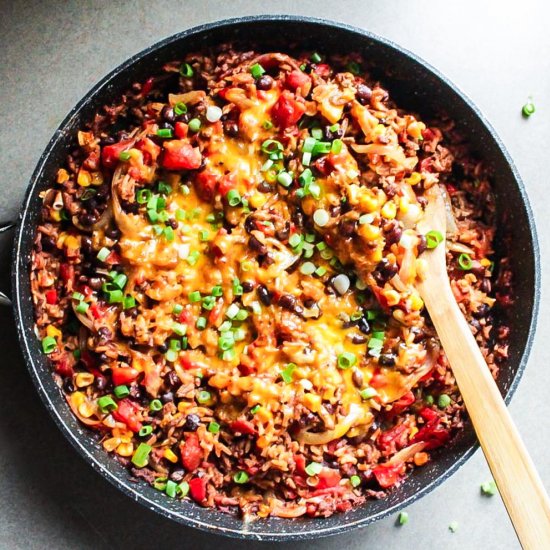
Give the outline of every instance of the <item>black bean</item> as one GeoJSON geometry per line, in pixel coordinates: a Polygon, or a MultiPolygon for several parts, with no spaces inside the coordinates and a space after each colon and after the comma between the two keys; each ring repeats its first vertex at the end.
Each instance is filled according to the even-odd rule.
{"type": "Polygon", "coordinates": [[[174,394],[170,391],[166,391],[161,397],[161,401],[164,403],[166,403],[174,401],[174,394]]]}
{"type": "Polygon", "coordinates": [[[85,257],[89,257],[93,254],[92,239],[88,236],[83,236],[81,239],[81,250],[83,254],[85,257]]]}
{"type": "Polygon", "coordinates": [[[249,240],[248,244],[251,249],[257,252],[262,255],[267,253],[267,247],[258,239],[253,235],[252,235],[249,240]]]}
{"type": "Polygon", "coordinates": [[[71,393],[75,391],[75,387],[72,379],[69,375],[69,377],[66,377],[63,381],[63,388],[67,393],[71,393]]]}
{"type": "Polygon", "coordinates": [[[274,83],[274,81],[272,77],[268,75],[264,74],[260,78],[256,80],[256,87],[261,90],[268,90],[272,88],[274,83]]]}
{"type": "Polygon", "coordinates": [[[112,339],[113,335],[111,331],[106,327],[100,327],[98,330],[98,334],[101,340],[104,340],[109,341],[112,339]]]}
{"type": "Polygon", "coordinates": [[[364,335],[354,334],[351,339],[352,343],[357,345],[365,343],[367,340],[367,339],[364,335]]]}
{"type": "Polygon", "coordinates": [[[41,242],[42,248],[45,251],[50,252],[56,249],[56,243],[54,238],[48,235],[42,234],[41,238],[41,242]]]}
{"type": "Polygon", "coordinates": [[[353,371],[352,376],[352,380],[354,384],[357,388],[362,388],[364,383],[364,379],[363,374],[358,368],[354,368],[353,371]]]}
{"type": "Polygon", "coordinates": [[[165,353],[168,351],[168,346],[164,343],[157,346],[159,352],[164,354],[165,353]]]}
{"type": "Polygon", "coordinates": [[[385,236],[386,240],[386,244],[390,245],[393,244],[398,243],[401,238],[402,234],[402,229],[396,224],[395,224],[386,232],[385,236]]]}
{"type": "Polygon", "coordinates": [[[334,205],[329,207],[329,212],[331,216],[332,217],[336,217],[340,215],[342,209],[340,205],[334,205]]]}
{"type": "Polygon", "coordinates": [[[88,279],[88,285],[94,290],[98,290],[102,287],[103,281],[100,277],[92,277],[88,279]]]}
{"type": "Polygon", "coordinates": [[[167,105],[165,106],[164,106],[161,112],[161,117],[167,122],[173,124],[175,123],[176,119],[175,115],[174,110],[171,106],[167,105]]]}
{"type": "Polygon", "coordinates": [[[374,272],[373,271],[373,276],[377,282],[381,285],[385,284],[386,282],[397,274],[399,268],[396,264],[392,264],[388,262],[388,260],[384,258],[377,266],[374,272]]]}
{"type": "Polygon", "coordinates": [[[181,385],[180,379],[175,371],[170,371],[168,374],[168,382],[172,387],[176,387],[181,385]]]}
{"type": "Polygon", "coordinates": [[[394,366],[395,364],[395,355],[393,354],[381,354],[378,359],[378,363],[383,366],[394,366]]]}
{"type": "Polygon", "coordinates": [[[253,230],[257,229],[254,217],[250,215],[246,219],[244,225],[245,229],[247,233],[251,233],[253,230]]]}
{"type": "Polygon", "coordinates": [[[97,216],[93,214],[87,213],[86,211],[82,211],[78,216],[80,224],[84,226],[90,226],[97,222],[97,216]]]}
{"type": "Polygon", "coordinates": [[[135,318],[138,316],[139,312],[137,307],[133,307],[131,308],[127,309],[123,312],[128,316],[134,318],[135,318]]]}
{"type": "Polygon", "coordinates": [[[194,414],[189,414],[186,418],[186,420],[182,428],[186,431],[196,431],[198,428],[200,424],[200,418],[198,415],[194,414]]]}
{"type": "Polygon", "coordinates": [[[106,137],[100,140],[100,144],[102,147],[107,145],[111,145],[115,143],[115,139],[111,136],[106,136],[106,137]]]}
{"type": "Polygon", "coordinates": [[[345,219],[340,221],[339,226],[339,232],[344,238],[348,238],[354,235],[356,231],[357,227],[357,221],[349,219],[345,219]]]}
{"type": "Polygon", "coordinates": [[[140,399],[143,395],[141,390],[137,384],[132,384],[129,389],[130,391],[130,396],[135,399],[140,399]]]}
{"type": "Polygon", "coordinates": [[[259,192],[264,193],[268,193],[273,192],[274,189],[272,185],[265,181],[260,182],[260,183],[257,188],[259,192]]]}
{"type": "Polygon", "coordinates": [[[418,255],[422,254],[427,248],[426,238],[424,235],[420,235],[419,238],[419,242],[417,246],[417,251],[418,255]]]}
{"type": "Polygon", "coordinates": [[[244,293],[248,293],[252,291],[253,290],[255,285],[254,284],[252,281],[242,281],[241,284],[244,293]]]}
{"type": "Polygon", "coordinates": [[[178,116],[177,115],[176,121],[179,122],[187,123],[191,120],[191,116],[190,113],[184,113],[178,116]]]}
{"type": "Polygon", "coordinates": [[[343,130],[340,125],[334,132],[330,130],[331,126],[325,126],[323,130],[323,132],[325,139],[329,141],[332,140],[340,138],[343,136],[343,130]]]}
{"type": "Polygon", "coordinates": [[[309,309],[316,305],[316,301],[313,299],[309,298],[305,300],[304,301],[304,306],[309,309]]]}
{"type": "Polygon", "coordinates": [[[103,184],[96,188],[96,193],[95,198],[99,198],[102,199],[106,198],[109,194],[109,187],[107,184],[103,184]]]}
{"type": "Polygon", "coordinates": [[[107,385],[107,381],[105,377],[103,376],[96,376],[94,380],[94,385],[97,390],[100,391],[104,390],[107,385]]]}
{"type": "Polygon", "coordinates": [[[224,122],[224,131],[226,135],[230,137],[234,137],[238,136],[239,132],[239,128],[237,122],[230,120],[224,122]]]}
{"type": "Polygon", "coordinates": [[[284,228],[282,229],[277,230],[275,233],[276,238],[280,241],[287,241],[290,235],[290,224],[286,224],[284,228]]]}
{"type": "Polygon", "coordinates": [[[359,321],[358,326],[359,330],[364,334],[369,334],[371,329],[370,325],[366,318],[362,317],[359,321]]]}
{"type": "Polygon", "coordinates": [[[484,317],[489,313],[489,309],[490,309],[488,305],[483,303],[478,307],[477,311],[473,312],[474,317],[479,319],[484,317]]]}
{"type": "Polygon", "coordinates": [[[178,222],[174,219],[169,219],[164,223],[173,229],[176,229],[178,226],[178,222]]]}
{"type": "Polygon", "coordinates": [[[372,94],[372,90],[365,84],[357,84],[356,91],[356,99],[361,105],[365,105],[370,102],[372,94]]]}
{"type": "Polygon", "coordinates": [[[258,298],[259,298],[263,305],[267,306],[271,305],[271,295],[267,288],[263,285],[259,285],[257,289],[258,298]]]}
{"type": "Polygon", "coordinates": [[[491,292],[491,282],[489,278],[483,278],[482,283],[481,281],[480,289],[482,292],[489,293],[491,292]]]}
{"type": "Polygon", "coordinates": [[[278,305],[283,308],[290,311],[294,311],[296,307],[297,303],[296,304],[296,299],[293,295],[289,294],[284,294],[279,298],[278,303],[278,305]]]}

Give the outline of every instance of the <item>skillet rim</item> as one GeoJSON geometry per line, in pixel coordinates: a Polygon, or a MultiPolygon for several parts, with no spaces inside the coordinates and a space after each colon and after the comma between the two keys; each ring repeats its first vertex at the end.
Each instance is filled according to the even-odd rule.
{"type": "Polygon", "coordinates": [[[244,539],[272,541],[304,540],[342,533],[367,525],[395,513],[429,493],[459,469],[479,447],[478,441],[466,448],[454,463],[409,497],[375,514],[369,514],[365,507],[365,516],[354,521],[346,521],[346,514],[341,514],[335,525],[324,528],[311,519],[311,530],[293,531],[294,521],[283,520],[281,531],[249,531],[221,526],[211,509],[205,509],[210,517],[210,522],[179,514],[150,499],[139,490],[140,486],[119,477],[83,445],[82,437],[71,429],[53,403],[34,359],[29,340],[32,329],[25,330],[23,323],[26,311],[33,306],[26,278],[27,262],[22,256],[21,249],[34,234],[34,227],[27,227],[26,221],[31,211],[36,188],[40,181],[43,170],[73,120],[79,113],[102,89],[127,72],[143,58],[172,43],[222,28],[269,22],[285,22],[313,24],[321,29],[360,35],[389,49],[421,66],[458,97],[486,129],[509,167],[514,179],[526,215],[527,227],[532,243],[533,263],[533,308],[530,317],[527,338],[514,376],[506,393],[505,402],[509,403],[524,372],[534,339],[540,302],[540,252],[533,214],[523,181],[505,146],[492,126],[468,96],[438,70],[415,54],[391,41],[367,30],[336,21],[297,15],[256,15],[220,20],[190,28],[159,41],[132,56],[111,71],[86,93],[63,120],[42,153],[28,185],[17,223],[12,264],[12,280],[13,308],[19,342],[27,368],[45,406],[61,431],[83,458],[106,479],[118,489],[137,502],[171,520],[215,534],[244,539]]]}

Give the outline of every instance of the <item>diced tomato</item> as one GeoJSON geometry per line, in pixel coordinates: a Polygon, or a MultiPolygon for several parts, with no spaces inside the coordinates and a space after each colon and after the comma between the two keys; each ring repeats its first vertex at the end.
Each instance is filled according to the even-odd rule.
{"type": "Polygon", "coordinates": [[[218,91],[218,96],[223,99],[225,99],[228,92],[231,88],[229,87],[225,88],[223,88],[218,91]]]}
{"type": "Polygon", "coordinates": [[[105,260],[105,263],[111,265],[120,264],[121,262],[121,258],[118,253],[114,250],[112,250],[105,260]]]}
{"type": "Polygon", "coordinates": [[[450,438],[450,432],[446,429],[428,424],[417,432],[412,441],[414,443],[422,441],[427,443],[425,450],[431,450],[446,444],[450,438]]]}
{"type": "Polygon", "coordinates": [[[401,476],[404,472],[404,465],[401,461],[395,464],[396,465],[383,464],[376,466],[372,471],[377,480],[379,484],[382,488],[388,488],[392,486],[399,481],[401,476]]]}
{"type": "Polygon", "coordinates": [[[394,402],[391,411],[392,414],[398,414],[404,411],[408,407],[415,402],[415,397],[412,391],[409,391],[398,400],[394,402]]]}
{"type": "Polygon", "coordinates": [[[185,467],[187,471],[192,472],[198,468],[203,459],[203,451],[200,446],[199,439],[196,433],[187,433],[185,436],[185,442],[180,444],[180,453],[183,466],[185,467]]]}
{"type": "Polygon", "coordinates": [[[88,350],[84,350],[81,354],[80,360],[84,365],[88,371],[97,367],[97,360],[88,350]]]}
{"type": "Polygon", "coordinates": [[[271,110],[271,115],[274,122],[279,128],[284,129],[297,124],[300,119],[306,110],[305,103],[297,101],[295,95],[285,89],[271,110]]]}
{"type": "Polygon", "coordinates": [[[369,385],[373,387],[374,388],[379,388],[385,386],[387,382],[386,377],[384,374],[380,373],[374,373],[369,383],[369,385]]]}
{"type": "Polygon", "coordinates": [[[100,319],[105,315],[105,311],[102,306],[96,303],[90,306],[90,312],[91,312],[94,319],[100,319]]]}
{"type": "Polygon", "coordinates": [[[406,425],[400,424],[380,434],[377,439],[377,443],[382,451],[396,450],[405,446],[407,442],[407,437],[408,429],[406,425]]]}
{"type": "Polygon", "coordinates": [[[428,157],[423,159],[420,163],[420,171],[423,172],[432,172],[433,170],[433,159],[432,157],[428,157]]]}
{"type": "Polygon", "coordinates": [[[422,136],[425,141],[429,141],[433,140],[436,136],[436,135],[433,130],[429,128],[425,128],[421,133],[422,133],[422,136]]]}
{"type": "Polygon", "coordinates": [[[295,469],[295,473],[301,476],[307,477],[308,475],[306,471],[305,472],[306,462],[305,457],[302,455],[294,455],[294,459],[296,467],[295,469]]]}
{"type": "Polygon", "coordinates": [[[139,417],[140,407],[135,403],[129,399],[123,399],[118,402],[118,407],[112,414],[116,421],[125,423],[126,425],[132,432],[137,433],[143,427],[139,417]]]}
{"type": "Polygon", "coordinates": [[[60,269],[59,273],[62,280],[66,283],[67,283],[74,280],[75,273],[74,268],[75,267],[71,264],[62,263],[60,266],[60,269]]]}
{"type": "Polygon", "coordinates": [[[199,503],[203,502],[206,498],[206,479],[204,478],[195,477],[189,481],[190,494],[193,499],[194,500],[199,503]]]}
{"type": "Polygon", "coordinates": [[[156,161],[161,151],[160,147],[149,138],[142,138],[136,143],[135,147],[141,151],[144,155],[144,163],[148,165],[156,161]]]}
{"type": "Polygon", "coordinates": [[[201,154],[198,148],[193,148],[187,141],[181,140],[172,140],[165,142],[163,146],[164,150],[162,161],[162,166],[169,170],[190,170],[197,169],[200,167],[202,160],[201,154]]]}
{"type": "Polygon", "coordinates": [[[234,420],[229,426],[232,431],[237,434],[250,435],[254,435],[256,432],[255,428],[252,422],[245,420],[234,420]]]}
{"type": "Polygon", "coordinates": [[[58,374],[63,377],[73,376],[74,372],[73,367],[69,361],[68,357],[64,357],[59,360],[55,362],[54,370],[58,374]]]}
{"type": "Polygon", "coordinates": [[[178,139],[183,139],[187,137],[188,131],[188,126],[185,122],[178,121],[175,125],[174,133],[178,139]]]}
{"type": "Polygon", "coordinates": [[[316,74],[324,78],[328,77],[329,76],[331,71],[329,65],[324,63],[320,63],[314,65],[313,69],[316,74]]]}
{"type": "Polygon", "coordinates": [[[111,145],[103,146],[101,153],[101,157],[103,166],[109,169],[114,169],[117,165],[120,159],[120,153],[126,149],[132,144],[132,140],[123,140],[119,142],[111,145]]]}
{"type": "Polygon", "coordinates": [[[456,194],[457,190],[457,188],[451,184],[449,183],[445,183],[446,189],[450,196],[456,194]]]}
{"type": "Polygon", "coordinates": [[[196,182],[196,189],[199,196],[204,200],[209,201],[214,197],[216,189],[217,181],[217,176],[213,173],[207,170],[203,170],[197,174],[195,182],[196,182]]]}
{"type": "Polygon", "coordinates": [[[181,353],[179,361],[181,366],[186,370],[190,370],[201,367],[200,366],[200,365],[194,362],[188,354],[184,353],[181,353]]]}
{"type": "Polygon", "coordinates": [[[151,91],[153,87],[154,82],[154,78],[150,76],[144,83],[141,90],[141,95],[144,97],[148,95],[151,91]]]}
{"type": "Polygon", "coordinates": [[[184,309],[179,315],[178,319],[180,323],[183,323],[188,325],[192,323],[193,317],[193,313],[189,310],[188,309],[184,309]]]}
{"type": "Polygon", "coordinates": [[[216,326],[218,322],[221,318],[222,312],[224,305],[224,303],[223,299],[217,301],[215,306],[214,307],[210,312],[208,316],[208,320],[209,324],[216,326]]]}
{"type": "Polygon", "coordinates": [[[224,198],[230,190],[236,188],[236,183],[234,178],[232,174],[225,175],[220,181],[218,188],[219,192],[224,198]]]}
{"type": "Polygon", "coordinates": [[[296,69],[287,75],[285,82],[289,88],[295,91],[299,89],[306,90],[306,87],[309,87],[311,83],[310,77],[301,70],[296,69]]]}
{"type": "Polygon", "coordinates": [[[338,485],[341,479],[341,475],[337,470],[329,469],[323,469],[318,475],[319,481],[316,487],[317,491],[318,490],[334,487],[338,485]]]}
{"type": "Polygon", "coordinates": [[[134,381],[138,376],[140,374],[139,371],[131,367],[112,367],[111,371],[111,375],[113,382],[115,386],[128,384],[134,381]]]}
{"type": "Polygon", "coordinates": [[[435,412],[432,408],[426,407],[424,407],[419,411],[419,415],[427,422],[439,422],[439,417],[436,411],[435,412]]]}
{"type": "Polygon", "coordinates": [[[244,376],[249,376],[257,371],[257,364],[253,358],[243,354],[241,357],[240,362],[238,366],[239,372],[244,376]]]}
{"type": "Polygon", "coordinates": [[[58,297],[56,289],[49,289],[45,294],[46,301],[48,305],[53,305],[57,304],[58,298],[58,297]]]}

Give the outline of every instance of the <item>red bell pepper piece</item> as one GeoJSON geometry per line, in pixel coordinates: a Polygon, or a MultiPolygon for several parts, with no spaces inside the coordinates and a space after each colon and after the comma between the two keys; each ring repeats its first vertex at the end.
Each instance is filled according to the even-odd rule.
{"type": "Polygon", "coordinates": [[[144,83],[141,90],[141,95],[144,97],[148,95],[151,91],[153,87],[154,82],[154,78],[150,76],[144,83]]]}
{"type": "Polygon", "coordinates": [[[178,139],[183,139],[187,137],[188,131],[188,126],[186,123],[179,121],[180,122],[176,122],[174,131],[175,135],[178,139]]]}
{"type": "Polygon", "coordinates": [[[56,289],[49,289],[45,294],[46,301],[48,305],[53,305],[57,304],[58,298],[58,297],[56,289]]]}
{"type": "Polygon", "coordinates": [[[237,434],[239,433],[245,435],[255,435],[256,431],[253,423],[249,421],[245,420],[234,420],[229,426],[232,431],[237,434]]]}
{"type": "Polygon", "coordinates": [[[140,374],[139,371],[131,367],[113,367],[111,370],[111,377],[115,386],[128,384],[134,381],[138,376],[140,374]]]}
{"type": "Polygon", "coordinates": [[[394,449],[401,448],[405,446],[407,442],[407,437],[408,429],[406,425],[400,424],[380,434],[377,439],[378,445],[382,451],[388,451],[394,449]]]}
{"type": "Polygon", "coordinates": [[[136,434],[143,427],[138,415],[141,409],[140,409],[139,405],[128,399],[123,399],[118,402],[118,408],[112,412],[113,417],[118,421],[126,424],[127,428],[136,434]]]}
{"type": "Polygon", "coordinates": [[[204,478],[195,477],[189,481],[189,486],[191,498],[199,503],[203,502],[206,498],[206,479],[204,478]]]}
{"type": "Polygon", "coordinates": [[[338,485],[341,479],[341,475],[337,470],[329,469],[323,469],[318,475],[319,481],[316,487],[317,491],[318,490],[334,487],[338,485]]]}
{"type": "Polygon", "coordinates": [[[306,464],[305,457],[302,455],[294,455],[294,461],[296,466],[295,469],[295,473],[306,478],[308,475],[305,469],[306,468],[306,464]]]}
{"type": "Polygon", "coordinates": [[[320,63],[321,64],[316,64],[313,69],[316,74],[320,76],[325,78],[329,76],[331,71],[331,70],[328,64],[320,63]]]}
{"type": "Polygon", "coordinates": [[[164,151],[162,161],[162,166],[169,170],[189,170],[198,169],[202,162],[202,157],[198,148],[194,148],[187,142],[183,140],[171,140],[164,143],[164,151]]]}
{"type": "Polygon", "coordinates": [[[60,270],[59,272],[60,276],[64,283],[67,283],[74,280],[75,273],[73,264],[62,263],[60,266],[60,270]]]}
{"type": "Polygon", "coordinates": [[[101,305],[100,305],[96,303],[90,306],[90,312],[91,312],[94,319],[100,319],[104,316],[105,312],[101,305]]]}
{"type": "Polygon", "coordinates": [[[211,200],[214,196],[216,191],[217,181],[217,176],[213,173],[207,170],[203,170],[197,174],[196,179],[196,189],[198,194],[202,199],[207,201],[211,200]]]}
{"type": "Polygon", "coordinates": [[[232,174],[228,174],[221,179],[219,183],[218,190],[221,195],[225,197],[230,190],[236,188],[236,183],[232,174]]]}
{"type": "Polygon", "coordinates": [[[414,443],[423,441],[427,443],[425,450],[432,450],[445,444],[450,440],[450,434],[448,430],[440,427],[428,424],[417,432],[412,441],[414,443]]]}
{"type": "Polygon", "coordinates": [[[301,70],[296,69],[287,75],[285,82],[289,88],[293,90],[304,89],[311,83],[310,77],[301,70]]]}
{"type": "Polygon", "coordinates": [[[101,153],[101,157],[103,166],[109,169],[114,169],[117,165],[120,159],[120,153],[127,149],[132,142],[132,140],[123,140],[119,142],[111,145],[104,146],[101,153]]]}
{"type": "Polygon", "coordinates": [[[297,100],[294,94],[286,90],[281,95],[271,110],[272,119],[279,128],[284,129],[296,125],[305,112],[306,108],[304,103],[297,100]]]}
{"type": "Polygon", "coordinates": [[[74,372],[73,367],[70,362],[66,356],[55,362],[54,370],[58,374],[63,377],[73,376],[74,372]]]}
{"type": "Polygon", "coordinates": [[[388,488],[392,486],[399,481],[401,476],[404,472],[404,465],[402,462],[398,462],[398,463],[394,465],[384,464],[379,465],[375,467],[372,471],[377,480],[379,484],[382,488],[388,488]]]}
{"type": "Polygon", "coordinates": [[[179,448],[183,466],[185,467],[187,471],[192,472],[198,468],[203,459],[203,452],[200,446],[199,439],[196,433],[187,433],[185,436],[185,442],[181,443],[179,448]]]}
{"type": "Polygon", "coordinates": [[[404,411],[408,407],[415,402],[415,397],[412,391],[409,391],[398,400],[394,402],[391,411],[392,415],[398,414],[404,411]]]}

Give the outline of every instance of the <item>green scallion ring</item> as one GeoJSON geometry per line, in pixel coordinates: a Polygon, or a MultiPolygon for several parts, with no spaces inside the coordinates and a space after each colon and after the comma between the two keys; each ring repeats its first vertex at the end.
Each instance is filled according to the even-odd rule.
{"type": "Polygon", "coordinates": [[[249,481],[249,476],[246,472],[242,471],[238,471],[240,472],[235,473],[233,477],[234,482],[238,484],[243,484],[249,481]]]}
{"type": "Polygon", "coordinates": [[[188,78],[192,77],[194,73],[193,69],[189,63],[183,63],[180,68],[180,74],[184,77],[188,78]]]}
{"type": "Polygon", "coordinates": [[[425,234],[426,241],[426,245],[428,249],[433,249],[437,247],[444,239],[443,235],[438,231],[432,230],[425,234]]]}
{"type": "Polygon", "coordinates": [[[529,100],[522,108],[522,112],[523,116],[527,118],[534,114],[535,110],[535,105],[530,101],[529,100]]]}
{"type": "Polygon", "coordinates": [[[42,341],[42,348],[44,353],[46,354],[50,354],[55,350],[57,346],[57,342],[55,338],[50,336],[46,336],[42,341]]]}
{"type": "Polygon", "coordinates": [[[348,352],[343,352],[337,356],[337,361],[339,369],[349,369],[357,363],[357,357],[354,353],[348,352]]]}
{"type": "Polygon", "coordinates": [[[471,269],[473,264],[472,261],[471,257],[467,254],[465,253],[461,253],[458,259],[458,262],[459,266],[462,270],[467,271],[471,269]]]}

